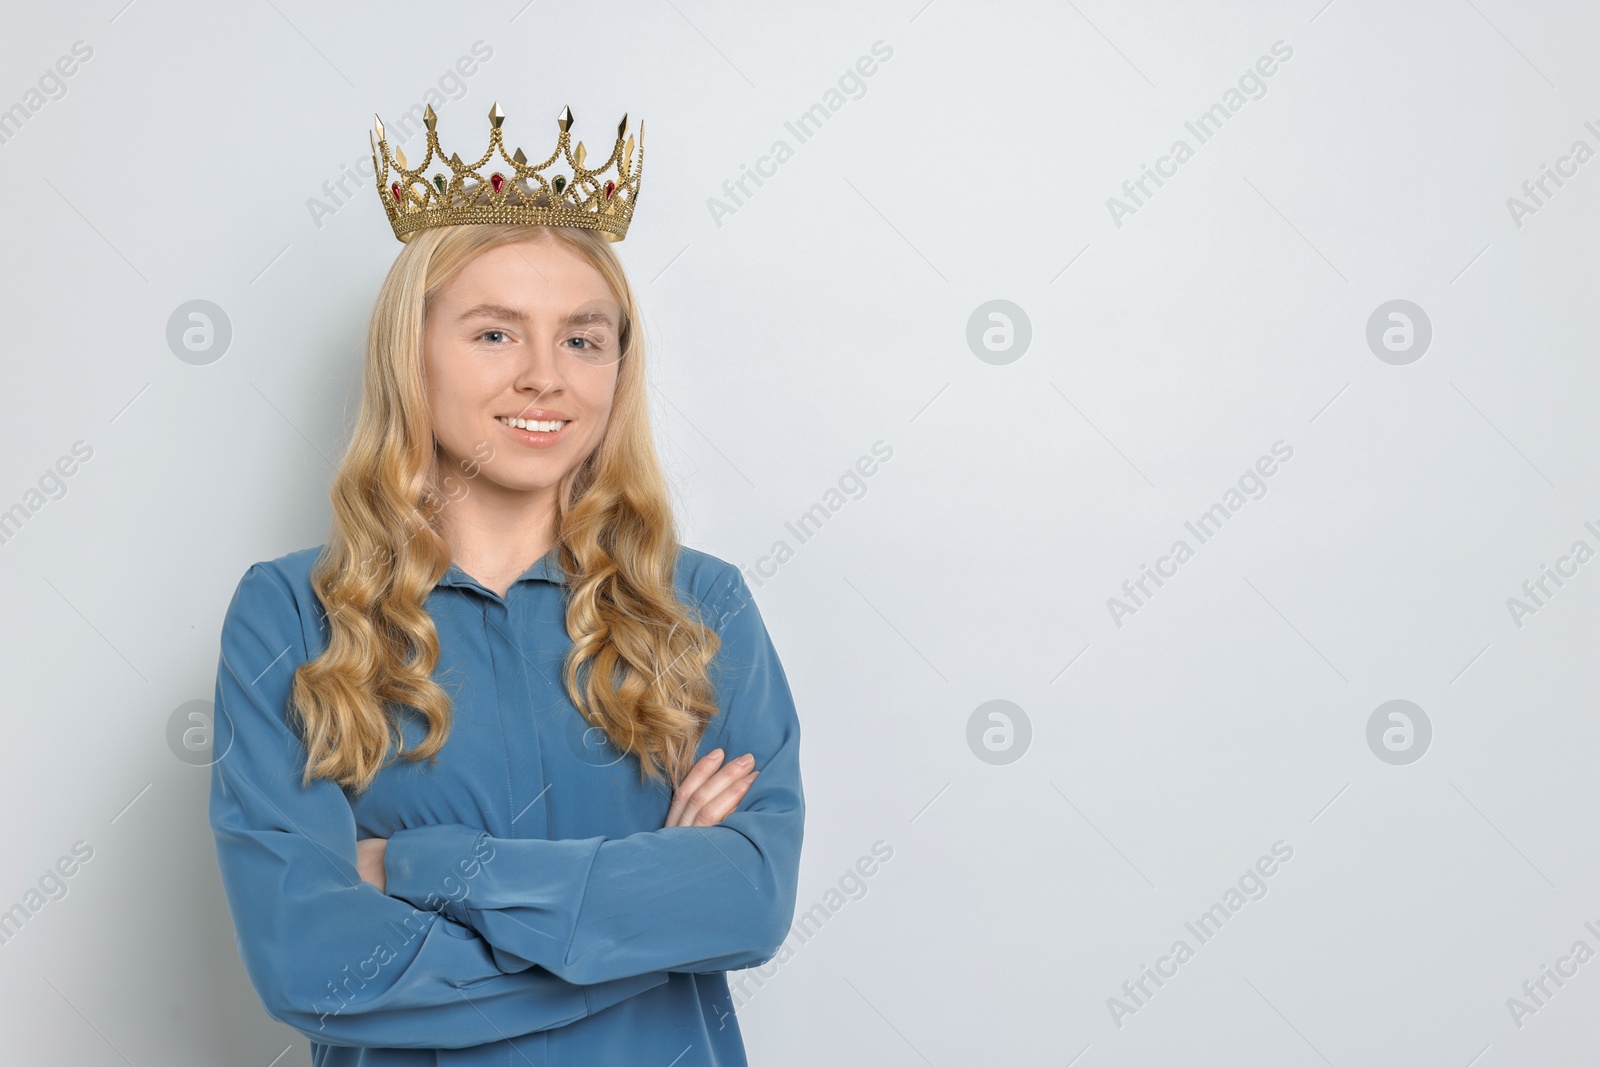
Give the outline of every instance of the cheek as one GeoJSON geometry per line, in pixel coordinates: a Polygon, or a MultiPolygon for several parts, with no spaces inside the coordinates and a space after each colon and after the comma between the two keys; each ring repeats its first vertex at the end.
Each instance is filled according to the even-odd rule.
{"type": "Polygon", "coordinates": [[[446,348],[438,351],[434,357],[427,359],[424,370],[424,376],[430,404],[440,419],[455,419],[472,418],[483,399],[494,391],[493,384],[485,379],[481,372],[465,354],[453,353],[446,348]]]}
{"type": "Polygon", "coordinates": [[[424,351],[423,379],[430,407],[436,412],[441,410],[449,401],[454,391],[454,383],[445,354],[437,347],[430,345],[424,351]]]}
{"type": "Polygon", "coordinates": [[[618,381],[618,374],[614,371],[609,377],[590,383],[585,393],[586,406],[591,410],[594,423],[603,430],[613,408],[618,381]]]}

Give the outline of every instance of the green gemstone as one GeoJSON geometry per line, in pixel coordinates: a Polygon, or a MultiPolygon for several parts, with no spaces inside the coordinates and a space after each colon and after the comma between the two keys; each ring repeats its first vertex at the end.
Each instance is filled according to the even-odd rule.
{"type": "Polygon", "coordinates": [[[444,193],[446,186],[446,182],[442,174],[435,174],[433,177],[433,184],[440,193],[444,193]]]}
{"type": "Polygon", "coordinates": [[[563,192],[566,185],[566,179],[562,176],[558,176],[553,179],[552,185],[555,191],[559,194],[563,192]]]}

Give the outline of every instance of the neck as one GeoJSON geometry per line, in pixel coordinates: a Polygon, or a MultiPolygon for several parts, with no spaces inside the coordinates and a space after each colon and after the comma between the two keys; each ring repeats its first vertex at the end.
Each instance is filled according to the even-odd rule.
{"type": "Polygon", "coordinates": [[[439,517],[440,532],[457,566],[488,587],[501,590],[547,552],[554,545],[556,512],[556,486],[530,490],[513,490],[497,485],[482,476],[469,481],[457,476],[444,484],[446,500],[439,517]]]}

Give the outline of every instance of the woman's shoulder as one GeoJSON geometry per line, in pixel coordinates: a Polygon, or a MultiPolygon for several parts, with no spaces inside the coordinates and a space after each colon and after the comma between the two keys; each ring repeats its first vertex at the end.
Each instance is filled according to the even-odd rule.
{"type": "Polygon", "coordinates": [[[678,548],[677,584],[679,596],[689,603],[698,603],[702,617],[719,629],[728,618],[737,614],[752,601],[752,594],[738,566],[712,554],[680,544],[678,548]]]}
{"type": "Polygon", "coordinates": [[[675,582],[680,593],[704,605],[711,606],[742,589],[744,583],[739,567],[715,555],[680,543],[675,576],[675,582]]]}
{"type": "Polygon", "coordinates": [[[246,569],[246,577],[258,569],[281,582],[291,593],[297,594],[302,590],[309,592],[311,588],[311,570],[323,549],[323,544],[293,551],[271,559],[258,561],[246,569]]]}
{"type": "Polygon", "coordinates": [[[233,600],[236,607],[250,610],[251,614],[266,612],[287,614],[291,612],[301,620],[316,619],[320,614],[321,605],[312,588],[311,571],[324,546],[318,545],[287,553],[271,559],[257,561],[246,567],[237,584],[233,600]]]}

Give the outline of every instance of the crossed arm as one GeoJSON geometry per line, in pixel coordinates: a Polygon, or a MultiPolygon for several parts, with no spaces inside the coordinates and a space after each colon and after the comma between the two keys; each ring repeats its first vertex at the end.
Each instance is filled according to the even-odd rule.
{"type": "Polygon", "coordinates": [[[676,792],[664,827],[615,839],[507,839],[459,823],[419,826],[397,831],[383,846],[383,885],[387,894],[439,912],[484,937],[499,967],[511,974],[539,967],[575,983],[599,983],[655,971],[708,972],[756,966],[777,955],[793,917],[805,809],[798,760],[799,727],[786,677],[744,581],[731,566],[707,600],[723,643],[711,667],[720,712],[700,742],[702,757],[676,792]],[[458,897],[442,899],[432,891],[442,878],[470,870],[470,886],[458,897]],[[736,759],[721,767],[715,749],[751,755],[755,773],[736,759]]]}
{"type": "MultiPolygon", "coordinates": [[[[663,827],[716,825],[736,808],[760,772],[754,769],[754,755],[749,753],[725,764],[725,752],[719,748],[702,757],[676,789],[663,827]]],[[[357,845],[357,868],[362,880],[373,885],[382,893],[386,888],[385,862],[387,839],[374,837],[358,840],[357,845]]]]}
{"type": "Polygon", "coordinates": [[[792,918],[803,818],[798,762],[798,728],[786,680],[743,582],[734,570],[720,600],[744,606],[719,620],[725,653],[714,666],[722,711],[701,745],[751,753],[765,774],[703,758],[677,791],[664,828],[623,838],[549,841],[496,839],[476,828],[446,823],[400,830],[384,844],[377,871],[371,863],[376,846],[357,843],[353,812],[341,788],[324,778],[300,787],[304,750],[286,715],[294,671],[307,655],[298,607],[278,573],[259,563],[244,574],[225,617],[219,666],[209,815],[241,960],[269,1015],[326,1045],[457,1049],[565,1025],[667,981],[671,970],[719,970],[762,963],[776,952],[792,918]],[[445,878],[487,849],[496,857],[473,882],[472,896],[435,908],[445,878]]]}

